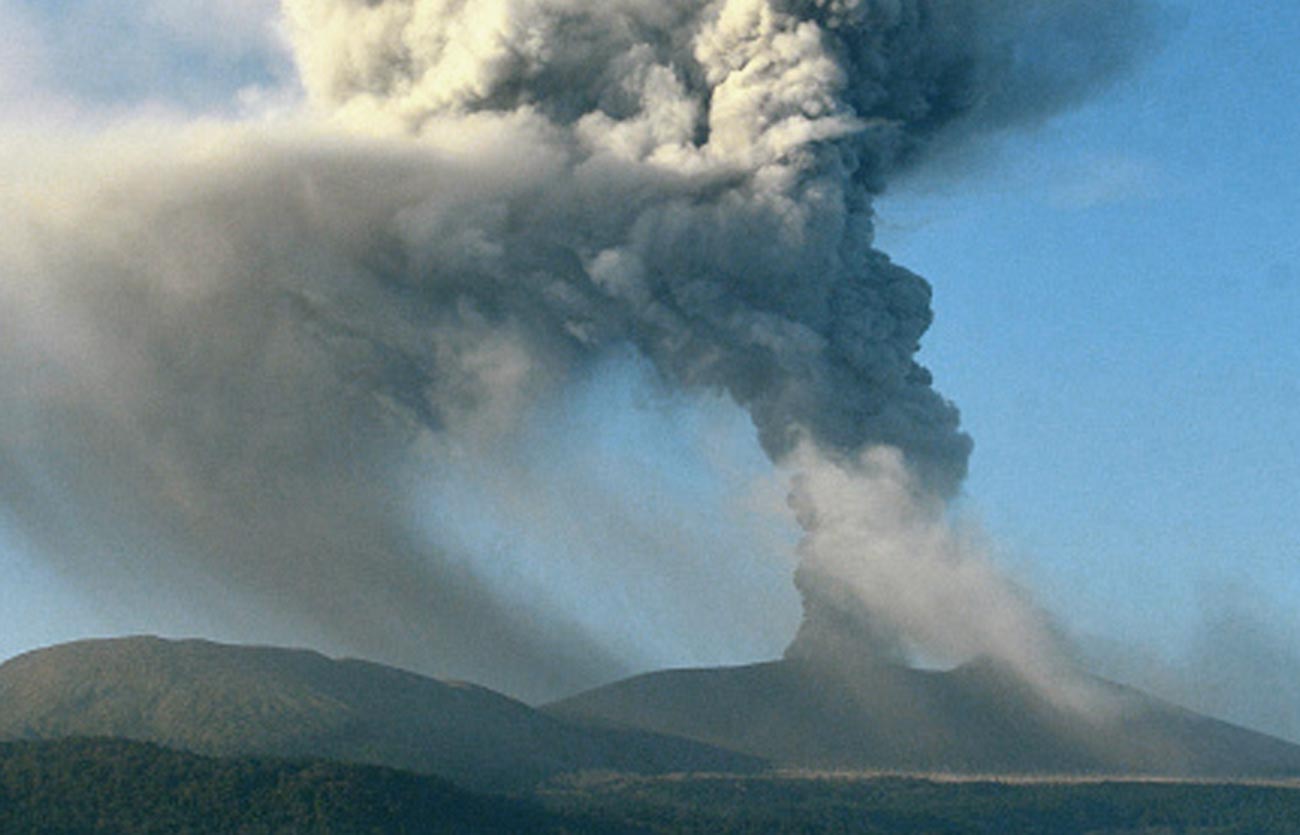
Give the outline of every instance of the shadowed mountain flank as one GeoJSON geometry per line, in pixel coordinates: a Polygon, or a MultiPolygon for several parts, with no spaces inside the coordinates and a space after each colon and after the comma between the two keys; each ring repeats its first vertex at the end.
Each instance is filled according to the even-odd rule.
{"type": "Polygon", "coordinates": [[[786,660],[743,667],[668,671],[639,676],[555,703],[545,710],[558,717],[679,735],[797,767],[991,773],[1083,774],[1100,773],[1222,777],[1300,774],[1300,747],[1188,711],[1127,688],[1100,681],[1091,682],[1104,703],[1094,712],[1060,707],[994,663],[976,662],[944,673],[881,664],[842,674],[807,660],[786,660]]]}
{"type": "Polygon", "coordinates": [[[314,652],[151,638],[131,638],[67,644],[26,654],[0,665],[0,739],[52,739],[89,736],[125,738],[215,755],[309,756],[395,767],[446,777],[476,788],[517,788],[563,772],[600,769],[648,773],[684,771],[749,771],[761,766],[757,760],[697,743],[644,732],[586,728],[545,714],[490,690],[470,684],[446,682],[359,660],[332,660],[314,652]]]}

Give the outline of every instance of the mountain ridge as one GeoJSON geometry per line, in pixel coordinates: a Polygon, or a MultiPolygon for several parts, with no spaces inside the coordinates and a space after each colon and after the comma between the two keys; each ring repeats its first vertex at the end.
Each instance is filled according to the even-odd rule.
{"type": "Polygon", "coordinates": [[[676,735],[764,758],[777,766],[961,773],[1119,774],[1194,777],[1300,776],[1300,746],[1198,714],[1124,686],[1091,677],[1086,683],[1105,697],[1106,709],[1094,715],[1062,707],[994,663],[978,662],[947,671],[929,671],[879,663],[846,674],[808,659],[787,659],[735,667],[683,669],[646,673],[543,706],[552,716],[676,735]]]}
{"type": "Polygon", "coordinates": [[[359,659],[334,660],[314,651],[228,645],[199,640],[174,641],[148,636],[67,643],[26,653],[0,664],[0,739],[54,739],[74,737],[111,737],[154,743],[208,755],[308,756],[392,767],[447,777],[469,787],[495,790],[529,785],[556,774],[586,770],[607,770],[649,773],[710,770],[747,771],[762,767],[757,759],[693,742],[642,731],[591,728],[540,712],[516,700],[474,684],[442,681],[359,659]]]}
{"type": "Polygon", "coordinates": [[[1215,720],[1119,685],[1093,679],[1111,701],[1112,715],[1090,717],[1064,709],[995,663],[979,662],[945,672],[882,664],[840,669],[808,659],[786,659],[734,667],[667,670],[636,676],[537,708],[469,682],[444,681],[359,659],[332,659],[315,651],[138,636],[75,642],[28,652],[0,664],[0,740],[114,737],[218,756],[310,757],[392,767],[449,778],[469,788],[494,791],[528,788],[559,775],[596,771],[654,775],[681,772],[756,773],[769,767],[957,774],[1126,775],[1227,778],[1300,776],[1300,746],[1215,720]]]}

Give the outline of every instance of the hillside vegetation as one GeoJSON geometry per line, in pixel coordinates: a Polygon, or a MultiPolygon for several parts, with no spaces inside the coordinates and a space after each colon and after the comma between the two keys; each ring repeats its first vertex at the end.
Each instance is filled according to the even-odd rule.
{"type": "Polygon", "coordinates": [[[807,835],[1172,835],[1292,835],[1300,831],[1300,786],[1184,782],[1098,781],[956,781],[901,777],[709,776],[691,777],[615,777],[572,781],[552,787],[543,798],[550,809],[599,821],[610,831],[633,828],[661,835],[767,835],[774,832],[807,835]]]}
{"type": "Polygon", "coordinates": [[[325,762],[209,758],[121,740],[68,740],[57,742],[0,744],[0,833],[93,833],[239,833],[243,835],[262,833],[490,833],[563,833],[562,818],[531,803],[468,793],[440,779],[387,769],[325,762]]]}
{"type": "Polygon", "coordinates": [[[1300,786],[1117,781],[1079,782],[952,781],[897,777],[762,775],[569,776],[557,779],[528,798],[468,793],[441,779],[383,768],[307,760],[211,758],[118,739],[0,744],[0,832],[51,835],[134,833],[349,835],[356,833],[438,833],[535,835],[777,835],[878,835],[994,833],[1045,835],[1294,835],[1300,816],[1300,786]]]}

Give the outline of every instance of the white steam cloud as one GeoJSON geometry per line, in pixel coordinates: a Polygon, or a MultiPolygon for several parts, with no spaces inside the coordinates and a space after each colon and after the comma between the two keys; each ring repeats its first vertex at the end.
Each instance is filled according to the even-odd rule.
{"type": "Polygon", "coordinates": [[[1044,118],[1125,69],[1146,46],[1152,15],[1144,2],[854,0],[285,0],[285,24],[314,113],[259,125],[136,126],[84,141],[11,140],[3,160],[0,302],[0,497],[51,560],[100,584],[183,583],[190,574],[216,576],[242,597],[313,622],[358,650],[540,697],[615,674],[625,662],[570,613],[501,596],[470,563],[431,547],[411,519],[409,495],[442,462],[492,448],[603,359],[632,347],[672,388],[726,394],[749,413],[768,456],[798,472],[793,500],[806,531],[800,580],[807,618],[801,637],[840,631],[866,655],[913,642],[949,655],[1000,654],[1035,668],[1051,638],[1040,614],[943,525],[942,503],[960,488],[971,444],[915,356],[931,319],[929,285],[873,248],[872,194],[927,150],[1044,118]]]}

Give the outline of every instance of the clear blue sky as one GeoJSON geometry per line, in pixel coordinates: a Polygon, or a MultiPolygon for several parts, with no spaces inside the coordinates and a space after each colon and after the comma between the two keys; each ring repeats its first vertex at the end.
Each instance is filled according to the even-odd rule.
{"type": "MultiPolygon", "coordinates": [[[[1187,16],[1161,53],[1137,74],[1071,114],[1006,141],[961,176],[923,176],[899,185],[879,204],[879,246],[935,286],[936,321],[922,353],[941,391],[958,403],[977,446],[962,507],[980,518],[1001,549],[1000,560],[1077,634],[1143,644],[1167,660],[1185,657],[1225,617],[1248,618],[1281,658],[1300,659],[1300,240],[1300,5],[1284,0],[1239,4],[1184,0],[1167,4],[1187,16]]],[[[275,89],[286,64],[257,33],[267,17],[257,3],[235,3],[226,11],[162,14],[194,4],[0,0],[0,22],[11,35],[0,56],[0,114],[9,120],[111,114],[140,108],[232,112],[249,100],[249,84],[275,89]]],[[[127,613],[95,609],[93,594],[66,588],[7,535],[0,520],[0,658],[49,642],[100,633],[152,628],[127,613]]],[[[621,380],[605,381],[619,396],[592,396],[581,405],[595,425],[624,427],[607,438],[610,454],[655,463],[663,483],[713,472],[701,445],[661,439],[681,422],[682,412],[642,409],[621,380]]],[[[691,425],[698,436],[744,423],[712,402],[691,425]]],[[[158,631],[201,632],[215,627],[180,610],[158,631]]],[[[732,457],[752,477],[766,465],[748,440],[732,457]]],[[[794,618],[789,590],[774,589],[777,620],[794,618]]],[[[737,650],[742,657],[761,653],[765,644],[737,650]]],[[[759,574],[781,584],[781,570],[759,574]]]]}

